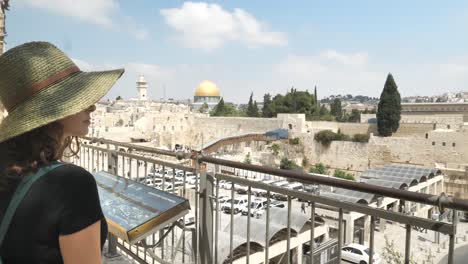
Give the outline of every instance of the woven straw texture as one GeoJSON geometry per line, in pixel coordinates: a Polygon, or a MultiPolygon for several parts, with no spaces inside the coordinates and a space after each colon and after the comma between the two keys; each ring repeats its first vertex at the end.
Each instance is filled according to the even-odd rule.
{"type": "MultiPolygon", "coordinates": [[[[24,133],[82,111],[102,98],[120,77],[124,73],[123,68],[118,70],[95,72],[77,72],[36,92],[12,109],[0,125],[0,142],[1,142],[24,133]]],[[[23,94],[35,84],[39,83],[60,72],[75,65],[66,55],[50,43],[44,42],[30,42],[11,49],[0,57],[0,101],[5,104],[17,94],[23,94]]]]}

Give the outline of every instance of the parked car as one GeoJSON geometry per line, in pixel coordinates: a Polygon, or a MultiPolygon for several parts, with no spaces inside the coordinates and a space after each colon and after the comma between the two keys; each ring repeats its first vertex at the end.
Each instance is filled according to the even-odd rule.
{"type": "Polygon", "coordinates": [[[231,206],[231,199],[230,199],[223,204],[223,211],[230,214],[232,210],[233,214],[236,214],[240,212],[241,212],[242,208],[245,207],[248,202],[247,196],[242,196],[234,198],[233,207],[232,209],[231,206]]]}
{"type": "Polygon", "coordinates": [[[214,199],[213,202],[214,202],[213,204],[213,208],[216,208],[216,203],[219,202],[220,206],[220,208],[218,209],[222,210],[222,206],[226,201],[230,199],[230,197],[231,196],[221,195],[217,198],[219,199],[214,199]]]}
{"type": "Polygon", "coordinates": [[[272,199],[270,201],[270,207],[286,208],[284,207],[286,207],[286,203],[284,201],[280,201],[272,199]]]}
{"type": "MultiPolygon", "coordinates": [[[[350,263],[363,264],[367,264],[369,260],[370,249],[366,246],[359,244],[352,243],[342,248],[342,261],[344,261],[350,263]]],[[[378,264],[382,263],[381,262],[381,258],[379,254],[375,253],[373,255],[373,263],[378,264]]]]}
{"type": "MultiPolygon", "coordinates": [[[[267,206],[267,199],[265,198],[260,198],[258,197],[251,201],[250,208],[250,216],[253,217],[260,218],[260,217],[263,213],[264,210],[267,206]]],[[[246,203],[246,206],[241,209],[242,215],[248,215],[248,208],[246,203]]]]}

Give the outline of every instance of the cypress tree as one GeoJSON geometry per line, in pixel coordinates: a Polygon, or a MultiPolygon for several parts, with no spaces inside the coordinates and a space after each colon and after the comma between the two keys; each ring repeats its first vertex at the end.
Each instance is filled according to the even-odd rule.
{"type": "Polygon", "coordinates": [[[398,91],[398,88],[391,73],[389,73],[386,80],[383,90],[381,94],[379,104],[378,103],[377,119],[378,131],[380,135],[386,137],[391,135],[398,130],[401,117],[401,97],[398,91]]]}
{"type": "Polygon", "coordinates": [[[253,91],[250,96],[247,108],[247,112],[246,113],[248,117],[258,117],[258,108],[256,104],[256,101],[254,104],[253,97],[253,91]]]}

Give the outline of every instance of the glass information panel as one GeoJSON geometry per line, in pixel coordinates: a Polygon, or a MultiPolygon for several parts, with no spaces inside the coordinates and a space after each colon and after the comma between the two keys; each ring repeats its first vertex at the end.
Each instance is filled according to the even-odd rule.
{"type": "Polygon", "coordinates": [[[188,200],[170,193],[159,190],[138,182],[102,171],[93,173],[96,180],[102,209],[107,220],[110,232],[120,238],[130,243],[134,243],[180,218],[187,213],[190,208],[188,200]]]}

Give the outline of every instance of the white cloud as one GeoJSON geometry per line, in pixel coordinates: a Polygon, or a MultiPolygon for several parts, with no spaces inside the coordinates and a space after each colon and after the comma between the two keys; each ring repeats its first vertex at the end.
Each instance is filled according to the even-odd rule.
{"type": "Polygon", "coordinates": [[[235,41],[243,43],[250,47],[266,45],[279,46],[286,45],[287,41],[286,37],[283,33],[270,31],[267,25],[259,21],[252,15],[241,9],[236,9],[232,12],[227,11],[217,4],[186,2],[179,8],[162,9],[160,12],[165,19],[167,24],[180,34],[177,38],[181,41],[183,45],[193,48],[199,48],[205,50],[211,50],[219,48],[229,41],[235,41]]]}
{"type": "MultiPolygon", "coordinates": [[[[281,62],[274,66],[273,72],[277,74],[276,82],[287,87],[294,86],[300,89],[311,89],[316,85],[323,88],[321,96],[331,94],[344,93],[358,94],[356,93],[368,94],[368,91],[377,90],[382,86],[382,80],[386,75],[386,71],[379,71],[370,67],[367,53],[353,53],[349,54],[341,53],[335,50],[328,49],[315,55],[303,56],[291,55],[281,62]]],[[[377,95],[373,91],[370,95],[377,95]]]]}
{"type": "Polygon", "coordinates": [[[133,35],[139,39],[146,38],[148,33],[145,29],[137,27],[135,23],[131,18],[119,16],[120,7],[117,0],[38,0],[17,0],[12,3],[17,3],[21,6],[26,6],[32,8],[42,9],[58,15],[75,18],[75,19],[100,26],[108,29],[125,31],[133,35]],[[121,20],[125,21],[127,23],[116,23],[121,20]]]}

